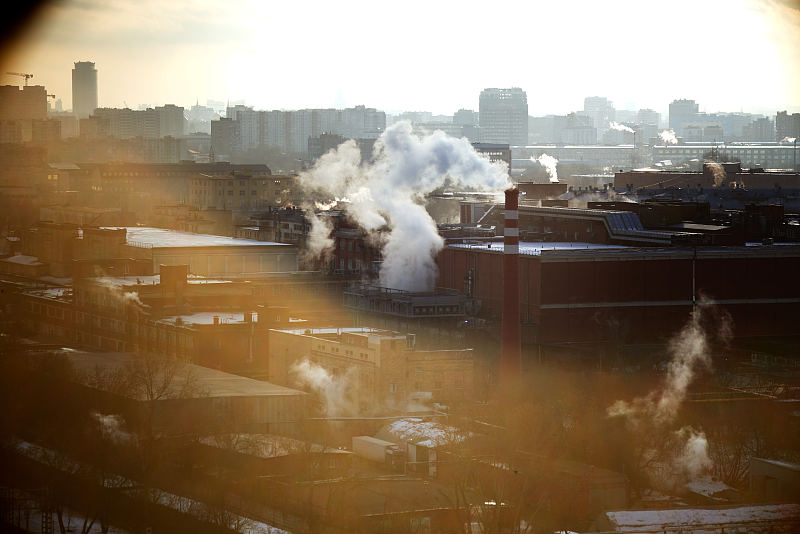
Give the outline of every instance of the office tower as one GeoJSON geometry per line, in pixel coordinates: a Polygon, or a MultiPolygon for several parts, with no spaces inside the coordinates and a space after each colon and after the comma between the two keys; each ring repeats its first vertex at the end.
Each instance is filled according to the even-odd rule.
{"type": "Polygon", "coordinates": [[[584,98],[584,108],[580,115],[591,117],[594,127],[598,130],[598,134],[601,135],[609,128],[609,123],[616,120],[615,109],[612,102],[605,97],[601,97],[593,96],[584,98]]]}
{"type": "Polygon", "coordinates": [[[479,119],[483,141],[489,143],[499,143],[520,146],[527,145],[528,129],[528,109],[526,92],[519,88],[487,88],[481,92],[479,102],[479,119]]]}
{"type": "Polygon", "coordinates": [[[85,62],[75,62],[72,72],[72,85],[73,113],[80,118],[85,118],[91,115],[98,106],[97,73],[94,62],[83,61],[85,62]]]}
{"type": "Polygon", "coordinates": [[[684,127],[689,124],[696,121],[699,111],[699,105],[693,100],[681,99],[670,102],[669,109],[669,126],[677,135],[682,136],[684,127]]]}

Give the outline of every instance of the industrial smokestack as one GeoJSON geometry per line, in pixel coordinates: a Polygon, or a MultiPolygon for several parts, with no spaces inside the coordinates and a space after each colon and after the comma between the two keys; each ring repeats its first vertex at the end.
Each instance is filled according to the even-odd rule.
{"type": "Polygon", "coordinates": [[[519,282],[519,226],[518,205],[519,191],[517,187],[513,187],[505,191],[504,251],[503,306],[500,370],[500,383],[508,385],[513,384],[519,377],[521,370],[521,342],[520,319],[519,282]]]}

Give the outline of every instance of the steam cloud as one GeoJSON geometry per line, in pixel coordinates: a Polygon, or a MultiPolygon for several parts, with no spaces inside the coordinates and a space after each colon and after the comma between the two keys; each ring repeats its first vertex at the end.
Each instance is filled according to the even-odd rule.
{"type": "Polygon", "coordinates": [[[123,305],[134,304],[142,308],[146,306],[140,299],[138,293],[133,291],[127,292],[121,290],[120,286],[116,285],[112,281],[101,278],[97,280],[98,285],[107,288],[110,295],[121,302],[123,305]]]}
{"type": "Polygon", "coordinates": [[[306,246],[306,252],[313,257],[323,257],[329,254],[334,248],[334,241],[330,236],[332,228],[328,217],[318,215],[312,210],[306,210],[306,216],[311,224],[311,228],[307,237],[306,246]]]}
{"type": "Polygon", "coordinates": [[[551,183],[558,183],[557,164],[559,160],[554,157],[550,156],[544,153],[537,159],[531,158],[531,160],[540,163],[546,170],[548,174],[551,183]]]}
{"type": "Polygon", "coordinates": [[[677,138],[675,134],[674,130],[670,129],[668,130],[664,130],[658,135],[661,139],[666,145],[673,144],[677,144],[677,138]]]}
{"type": "Polygon", "coordinates": [[[290,370],[300,385],[308,387],[319,396],[323,404],[323,412],[329,416],[335,416],[354,415],[358,413],[357,403],[351,393],[357,389],[354,383],[357,367],[349,367],[346,373],[341,376],[335,376],[321,366],[305,359],[294,364],[290,370]]]}
{"type": "Polygon", "coordinates": [[[612,121],[609,123],[609,127],[614,130],[631,133],[635,133],[633,129],[625,125],[612,121]]]}
{"type": "MultiPolygon", "coordinates": [[[[652,391],[646,396],[637,398],[630,402],[620,400],[607,409],[609,417],[625,417],[633,427],[651,438],[660,429],[665,429],[676,420],[680,407],[686,397],[688,389],[698,370],[711,369],[711,358],[709,352],[709,341],[703,322],[711,319],[721,341],[727,341],[732,333],[728,315],[715,314],[712,306],[705,298],[701,298],[686,325],[669,343],[670,360],[664,385],[661,389],[652,391]]],[[[689,479],[695,478],[711,467],[706,436],[702,431],[697,431],[688,425],[672,433],[672,441],[679,444],[671,460],[673,468],[689,479]]]]}
{"type": "Polygon", "coordinates": [[[724,168],[720,163],[714,162],[706,162],[706,164],[712,173],[714,182],[713,187],[717,188],[723,185],[727,177],[727,174],[724,168]]]}
{"type": "MultiPolygon", "coordinates": [[[[490,191],[502,190],[509,186],[507,167],[503,162],[492,162],[475,152],[467,140],[450,137],[440,131],[420,137],[412,134],[410,122],[399,122],[386,129],[375,145],[372,162],[362,162],[360,151],[354,140],[349,140],[320,158],[313,168],[298,177],[308,192],[319,195],[324,203],[336,198],[350,199],[343,209],[368,234],[386,230],[383,246],[383,262],[380,273],[380,284],[387,287],[415,291],[427,291],[433,288],[436,272],[434,256],[444,245],[434,222],[423,206],[425,195],[449,183],[490,191]]],[[[312,234],[309,240],[309,254],[319,254],[331,248],[330,228],[320,227],[322,217],[311,216],[312,234]]]]}
{"type": "Polygon", "coordinates": [[[108,415],[104,415],[97,412],[92,412],[91,415],[97,422],[101,430],[103,436],[110,441],[117,444],[126,443],[132,440],[132,435],[123,429],[123,425],[119,416],[110,414],[108,415]]]}
{"type": "Polygon", "coordinates": [[[704,433],[696,430],[690,427],[684,427],[676,432],[675,436],[678,441],[685,444],[675,459],[673,465],[684,477],[690,480],[696,479],[711,469],[713,465],[708,453],[708,442],[704,433]]]}

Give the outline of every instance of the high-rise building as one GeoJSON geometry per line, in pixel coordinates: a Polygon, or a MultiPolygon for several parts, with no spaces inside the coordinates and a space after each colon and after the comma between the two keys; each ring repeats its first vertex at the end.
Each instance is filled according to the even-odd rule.
{"type": "Polygon", "coordinates": [[[769,117],[763,117],[755,120],[743,128],[742,141],[759,142],[767,142],[774,141],[775,137],[775,124],[769,117]]]}
{"type": "Polygon", "coordinates": [[[165,137],[169,136],[175,138],[183,136],[186,132],[187,121],[185,115],[183,107],[169,104],[160,107],[156,107],[155,111],[159,119],[159,128],[158,137],[165,137]]]}
{"type": "Polygon", "coordinates": [[[683,128],[689,124],[697,122],[697,116],[699,113],[699,105],[693,100],[682,99],[672,101],[669,106],[669,126],[678,136],[683,136],[683,128]]]}
{"type": "Polygon", "coordinates": [[[776,139],[780,141],[786,138],[800,138],[800,113],[789,114],[787,111],[781,111],[776,114],[775,126],[776,130],[776,139]]]}
{"type": "Polygon", "coordinates": [[[487,88],[481,92],[479,100],[479,119],[483,141],[487,143],[500,143],[518,146],[527,145],[528,137],[528,109],[526,92],[519,88],[487,88]]]}
{"type": "Polygon", "coordinates": [[[598,134],[601,135],[609,128],[609,123],[616,120],[615,109],[612,102],[605,97],[591,96],[593,97],[585,97],[584,102],[584,110],[578,114],[591,117],[593,122],[593,126],[598,130],[598,134]]]}
{"type": "Polygon", "coordinates": [[[72,85],[73,113],[80,118],[85,118],[90,116],[98,106],[97,72],[94,62],[83,61],[85,62],[75,62],[72,72],[72,85]]]}

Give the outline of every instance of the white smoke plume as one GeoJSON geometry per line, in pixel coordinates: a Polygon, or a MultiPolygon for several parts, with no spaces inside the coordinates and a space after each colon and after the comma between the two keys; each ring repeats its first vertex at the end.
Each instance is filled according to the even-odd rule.
{"type": "Polygon", "coordinates": [[[609,127],[614,130],[631,133],[635,133],[633,129],[625,125],[612,121],[609,123],[609,127]]]}
{"type": "Polygon", "coordinates": [[[318,215],[312,210],[306,210],[306,217],[311,224],[311,227],[306,242],[306,252],[315,258],[319,257],[323,257],[330,253],[334,247],[334,241],[330,236],[332,228],[328,217],[318,215]]]}
{"type": "Polygon", "coordinates": [[[678,410],[698,369],[711,369],[711,359],[708,353],[708,341],[702,323],[704,309],[711,305],[702,300],[692,313],[688,322],[678,334],[669,342],[669,351],[672,356],[668,366],[666,379],[662,389],[651,391],[647,396],[637,398],[630,402],[619,400],[608,409],[609,417],[624,416],[637,425],[646,422],[663,425],[673,422],[678,414],[678,410]]]}
{"type": "MultiPolygon", "coordinates": [[[[509,184],[507,165],[491,161],[475,152],[467,140],[450,137],[440,131],[420,137],[412,134],[411,124],[405,121],[389,126],[376,142],[372,162],[362,161],[360,151],[354,140],[349,140],[320,158],[312,169],[299,175],[299,181],[310,194],[320,196],[325,202],[337,198],[350,199],[344,208],[347,215],[367,232],[386,231],[379,281],[383,286],[414,291],[427,291],[433,289],[436,273],[434,256],[444,245],[434,222],[423,206],[425,195],[449,182],[481,190],[495,191],[507,188],[509,184]]],[[[312,233],[326,234],[325,229],[314,228],[321,220],[312,218],[312,233]]]]}
{"type": "Polygon", "coordinates": [[[659,135],[659,136],[665,145],[676,144],[678,141],[676,136],[674,130],[670,129],[668,130],[663,130],[659,135]]]}
{"type": "Polygon", "coordinates": [[[717,162],[710,161],[705,163],[711,172],[712,173],[714,182],[713,187],[717,188],[722,186],[727,178],[727,174],[724,168],[721,164],[717,162]]]}
{"type": "Polygon", "coordinates": [[[559,183],[558,177],[557,170],[558,159],[557,159],[544,153],[538,158],[531,157],[531,160],[537,162],[543,166],[547,172],[551,183],[559,183]]]}
{"type": "Polygon", "coordinates": [[[142,308],[146,305],[141,301],[137,292],[133,291],[123,291],[120,285],[115,284],[110,280],[99,278],[97,280],[97,284],[108,289],[108,293],[114,298],[120,301],[123,305],[134,304],[142,308]]]}
{"type": "Polygon", "coordinates": [[[123,425],[119,416],[111,414],[107,415],[104,415],[97,412],[92,412],[91,415],[99,424],[103,437],[116,444],[129,443],[132,439],[132,435],[123,429],[123,425]]]}
{"type": "Polygon", "coordinates": [[[674,460],[673,467],[680,477],[690,480],[694,480],[711,470],[713,464],[708,452],[708,442],[704,433],[687,426],[682,428],[675,433],[675,438],[680,442],[684,444],[683,447],[674,460]]]}
{"type": "MultiPolygon", "coordinates": [[[[607,409],[609,417],[624,417],[640,435],[643,442],[652,443],[653,437],[675,423],[681,406],[698,371],[711,368],[710,343],[707,331],[715,331],[722,342],[726,342],[731,336],[731,325],[729,316],[714,309],[707,299],[701,298],[685,326],[669,343],[670,360],[665,381],[661,389],[652,391],[646,396],[637,398],[630,402],[620,400],[607,409]]],[[[708,444],[705,434],[687,425],[671,433],[667,440],[673,448],[663,453],[668,455],[674,472],[681,480],[693,479],[709,470],[713,466],[708,454],[708,444]]]]}
{"type": "Polygon", "coordinates": [[[317,394],[322,402],[322,409],[326,416],[339,416],[356,415],[358,411],[357,402],[352,393],[357,389],[356,379],[357,367],[349,367],[346,373],[340,376],[334,375],[323,367],[306,359],[292,365],[290,371],[300,386],[307,387],[317,394]]]}

